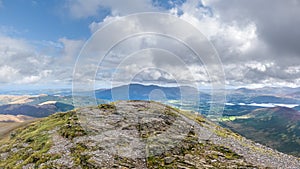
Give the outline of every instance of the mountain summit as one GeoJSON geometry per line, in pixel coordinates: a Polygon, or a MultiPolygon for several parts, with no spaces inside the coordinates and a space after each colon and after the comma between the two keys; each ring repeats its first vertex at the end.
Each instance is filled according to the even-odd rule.
{"type": "Polygon", "coordinates": [[[57,113],[46,118],[35,122],[25,127],[17,129],[11,133],[9,138],[3,140],[0,149],[0,168],[267,168],[300,168],[300,161],[296,158],[276,151],[246,139],[213,123],[197,114],[176,109],[159,103],[147,101],[121,101],[109,104],[102,104],[96,107],[86,107],[63,113],[57,113]]]}

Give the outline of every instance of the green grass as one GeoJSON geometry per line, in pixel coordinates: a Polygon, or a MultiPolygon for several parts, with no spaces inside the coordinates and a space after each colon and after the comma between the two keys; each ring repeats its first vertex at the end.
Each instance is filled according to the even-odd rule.
{"type": "MultiPolygon", "coordinates": [[[[86,135],[87,133],[81,126],[78,121],[78,117],[76,116],[72,117],[69,117],[68,121],[62,126],[60,128],[58,131],[59,134],[64,137],[68,139],[73,139],[73,138],[86,135]]],[[[75,114],[75,113],[76,112],[72,113],[75,114]]]]}
{"type": "Polygon", "coordinates": [[[96,168],[93,164],[90,159],[90,157],[91,156],[82,154],[87,151],[88,151],[88,147],[85,145],[81,143],[77,143],[75,147],[71,148],[71,152],[74,159],[75,164],[76,166],[80,166],[85,169],[96,168]]]}
{"type": "Polygon", "coordinates": [[[71,111],[67,113],[58,113],[50,116],[46,118],[15,130],[10,134],[10,138],[2,142],[3,147],[1,148],[0,153],[8,153],[7,159],[0,161],[0,168],[19,168],[30,163],[34,163],[36,167],[45,162],[49,160],[57,159],[61,156],[58,154],[53,155],[47,154],[52,145],[52,140],[51,136],[48,132],[58,128],[59,133],[63,136],[71,139],[77,135],[84,135],[83,129],[77,125],[77,117],[75,111],[71,111]],[[66,130],[65,125],[66,124],[73,126],[70,130],[66,130]],[[15,150],[17,152],[11,152],[11,150],[15,150]]]}

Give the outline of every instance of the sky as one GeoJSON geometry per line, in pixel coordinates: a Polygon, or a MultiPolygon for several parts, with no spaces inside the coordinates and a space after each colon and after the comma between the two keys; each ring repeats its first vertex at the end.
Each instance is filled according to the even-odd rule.
{"type": "Polygon", "coordinates": [[[160,19],[167,24],[168,20],[161,18],[150,19],[141,26],[142,21],[133,23],[129,21],[122,24],[111,24],[109,33],[101,36],[99,41],[90,39],[101,34],[101,30],[111,23],[115,23],[128,16],[146,12],[151,12],[167,14],[175,18],[187,22],[186,26],[176,28],[180,32],[187,32],[191,25],[195,27],[205,38],[216,51],[221,64],[218,69],[224,71],[226,87],[248,87],[252,88],[267,86],[300,87],[300,1],[296,0],[283,1],[279,0],[226,0],[126,0],[53,0],[49,1],[37,0],[0,0],[0,86],[2,90],[14,88],[70,88],[75,79],[73,75],[80,64],[87,63],[80,71],[82,84],[93,84],[99,88],[106,87],[113,81],[117,84],[129,82],[169,85],[178,83],[185,85],[195,83],[205,86],[213,82],[214,77],[207,69],[216,66],[214,63],[202,62],[195,58],[190,50],[174,39],[156,35],[145,34],[127,39],[118,44],[101,60],[101,56],[95,57],[93,62],[87,62],[92,58],[82,58],[87,46],[97,46],[97,50],[101,50],[101,40],[109,40],[117,37],[118,33],[134,31],[141,29],[146,25],[156,30],[171,30],[175,28],[161,28],[155,23],[160,19]],[[176,53],[177,57],[170,55],[176,53]]]}

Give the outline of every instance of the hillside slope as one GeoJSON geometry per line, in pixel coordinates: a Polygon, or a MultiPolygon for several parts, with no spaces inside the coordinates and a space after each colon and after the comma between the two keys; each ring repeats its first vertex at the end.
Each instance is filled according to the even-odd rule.
{"type": "Polygon", "coordinates": [[[300,157],[300,112],[290,108],[282,107],[275,107],[273,108],[263,108],[257,109],[247,114],[248,118],[240,119],[236,119],[232,121],[226,121],[221,124],[253,140],[273,148],[285,153],[288,153],[300,157]]]}
{"type": "Polygon", "coordinates": [[[65,113],[58,113],[19,129],[12,132],[9,140],[3,141],[0,147],[0,168],[267,168],[300,168],[300,162],[297,158],[283,154],[255,143],[220,127],[198,115],[193,114],[175,109],[155,102],[137,101],[122,101],[116,103],[99,105],[98,107],[88,107],[79,109],[65,113]]]}

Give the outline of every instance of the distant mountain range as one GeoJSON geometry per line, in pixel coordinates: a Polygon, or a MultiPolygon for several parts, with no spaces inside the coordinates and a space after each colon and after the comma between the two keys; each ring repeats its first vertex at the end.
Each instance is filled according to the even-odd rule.
{"type": "Polygon", "coordinates": [[[143,100],[160,99],[171,100],[192,99],[199,99],[200,98],[204,100],[208,100],[210,99],[210,95],[205,93],[201,93],[195,88],[186,86],[176,87],[165,87],[154,85],[131,84],[130,84],[129,85],[125,85],[117,87],[110,89],[106,89],[96,90],[95,93],[96,97],[100,99],[109,100],[143,100]]]}
{"type": "Polygon", "coordinates": [[[300,91],[298,91],[296,92],[290,93],[285,96],[298,99],[300,99],[300,91]]]}
{"type": "MultiPolygon", "coordinates": [[[[299,146],[300,135],[299,132],[300,120],[298,116],[300,109],[300,102],[298,96],[299,92],[299,88],[269,88],[253,89],[241,88],[228,91],[227,99],[227,103],[224,108],[222,125],[227,127],[249,138],[284,152],[299,156],[300,149],[291,147],[299,146]],[[264,108],[263,105],[259,106],[259,103],[264,103],[293,104],[296,106],[292,108],[279,107],[264,108]],[[253,105],[250,103],[258,103],[253,105]]],[[[196,88],[186,86],[180,87],[166,87],[154,85],[130,84],[108,89],[95,90],[95,94],[97,98],[97,104],[105,103],[109,101],[124,100],[153,100],[162,102],[166,101],[170,105],[181,107],[185,109],[197,111],[204,115],[209,115],[210,105],[210,94],[208,90],[206,94],[204,91],[199,92],[196,88]],[[180,103],[182,96],[188,97],[184,99],[192,99],[199,98],[200,105],[187,105],[181,106],[180,103]]],[[[0,98],[0,114],[5,115],[14,115],[12,116],[23,115],[38,118],[48,116],[56,112],[72,110],[74,108],[72,95],[43,95],[30,96],[14,96],[2,95],[0,98]]],[[[90,98],[84,95],[78,96],[80,105],[75,105],[81,107],[94,105],[94,98],[90,98]]]]}
{"type": "Polygon", "coordinates": [[[300,104],[300,88],[283,88],[263,87],[265,88],[251,89],[245,88],[241,88],[233,90],[229,90],[227,96],[227,102],[234,103],[270,103],[291,104],[300,104]]]}
{"type": "Polygon", "coordinates": [[[296,88],[284,87],[264,87],[260,88],[253,89],[245,88],[239,88],[232,91],[234,93],[248,94],[263,95],[284,95],[297,92],[300,92],[300,87],[296,88]]]}
{"type": "MultiPolygon", "coordinates": [[[[209,89],[203,90],[199,90],[195,88],[186,86],[178,87],[169,87],[154,85],[132,84],[120,86],[114,88],[100,89],[94,91],[97,98],[99,99],[112,101],[113,100],[146,100],[158,98],[164,98],[164,96],[166,100],[181,100],[182,96],[192,96],[189,98],[195,98],[199,97],[202,103],[209,102],[211,98],[211,92],[209,89]],[[158,92],[161,91],[162,95],[158,92]],[[199,96],[196,96],[198,92],[199,96]]],[[[226,90],[227,96],[227,102],[234,103],[265,103],[296,104],[300,104],[300,88],[278,87],[265,87],[254,89],[244,88],[232,89],[226,90]]],[[[71,89],[56,89],[50,90],[41,90],[19,91],[5,91],[0,92],[2,94],[19,95],[39,95],[43,93],[47,94],[47,97],[38,97],[33,101],[38,102],[42,102],[36,99],[44,99],[45,101],[54,100],[65,103],[62,99],[66,99],[67,97],[68,103],[65,104],[72,104],[72,93],[71,89]]],[[[84,93],[80,93],[84,96],[84,93]]],[[[1,97],[0,99],[0,105],[1,103],[1,97]]]]}
{"type": "Polygon", "coordinates": [[[20,104],[9,104],[0,106],[0,114],[17,115],[24,115],[38,118],[42,117],[46,117],[54,113],[59,112],[70,110],[71,110],[75,107],[74,106],[58,102],[55,102],[57,103],[38,105],[20,104]]]}
{"type": "MultiPolygon", "coordinates": [[[[152,91],[160,91],[164,94],[161,97],[167,100],[181,100],[183,96],[189,96],[194,99],[196,98],[200,99],[202,103],[210,102],[211,97],[210,90],[203,92],[195,88],[191,87],[184,86],[180,87],[168,87],[153,85],[130,84],[128,85],[119,86],[111,89],[104,89],[96,90],[95,94],[98,99],[111,100],[151,100],[152,91]],[[200,96],[195,96],[198,94],[200,96]]],[[[300,98],[299,94],[300,92],[300,88],[279,88],[265,87],[263,88],[255,89],[241,88],[227,91],[227,102],[234,103],[247,103],[245,104],[254,103],[267,103],[290,104],[300,104],[300,98]]],[[[155,95],[153,98],[156,99],[155,95]]]]}

